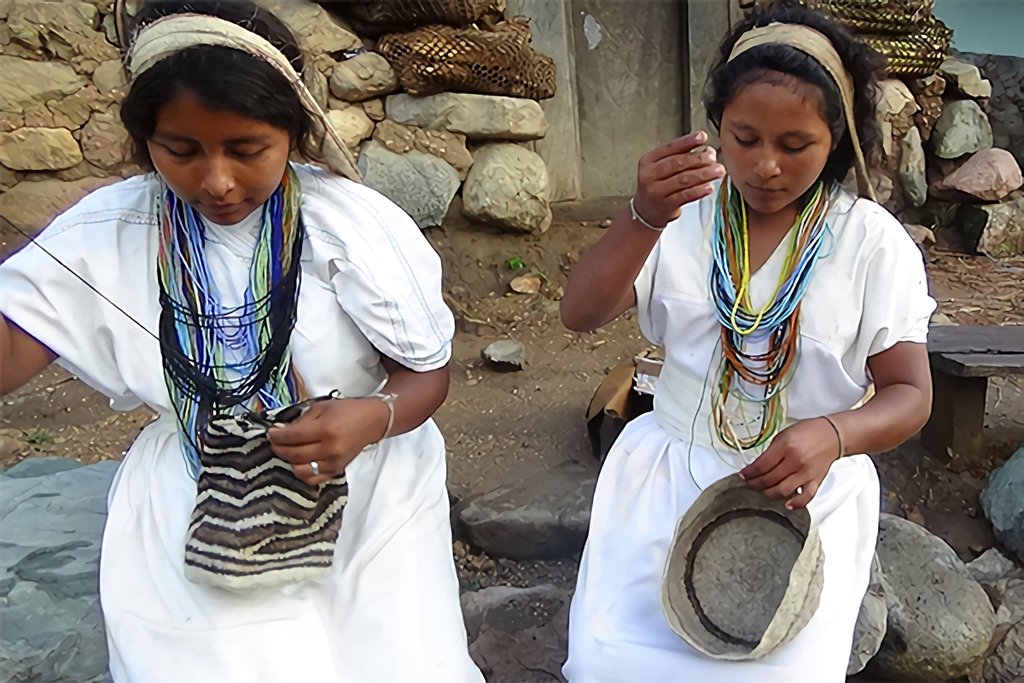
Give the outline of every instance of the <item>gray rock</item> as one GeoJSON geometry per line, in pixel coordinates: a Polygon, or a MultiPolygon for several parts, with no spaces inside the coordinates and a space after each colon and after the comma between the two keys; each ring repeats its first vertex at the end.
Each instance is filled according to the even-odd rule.
{"type": "Polygon", "coordinates": [[[899,169],[900,180],[907,197],[914,207],[921,207],[927,199],[926,161],[920,131],[916,126],[912,126],[901,141],[902,152],[899,169]]]}
{"type": "Polygon", "coordinates": [[[504,339],[493,342],[483,349],[481,353],[482,358],[499,369],[520,370],[525,367],[525,346],[520,342],[509,339],[504,339]]]}
{"type": "Polygon", "coordinates": [[[402,93],[389,96],[386,102],[386,111],[389,118],[399,123],[435,130],[445,130],[466,135],[469,139],[530,140],[543,137],[548,130],[548,123],[541,107],[536,101],[518,98],[464,93],[445,93],[424,97],[415,97],[402,93]]]}
{"type": "Polygon", "coordinates": [[[336,65],[330,79],[330,91],[336,97],[349,102],[358,102],[394,92],[398,86],[397,76],[388,61],[382,55],[372,52],[364,52],[336,65]]]}
{"type": "Polygon", "coordinates": [[[881,648],[868,666],[869,673],[898,680],[951,679],[968,673],[987,652],[996,623],[995,614],[985,590],[973,579],[965,566],[946,543],[915,523],[883,513],[880,523],[878,555],[884,579],[888,616],[887,630],[881,648]]]}
{"type": "Polygon", "coordinates": [[[1024,165],[1024,58],[1018,57],[980,54],[959,54],[959,59],[978,65],[983,74],[992,84],[992,96],[987,105],[988,117],[993,130],[994,146],[1008,150],[1013,153],[1019,164],[1024,165]]]}
{"type": "Polygon", "coordinates": [[[375,189],[396,203],[412,217],[420,228],[440,226],[460,185],[458,173],[444,161],[432,155],[412,150],[405,154],[395,154],[376,141],[371,140],[364,145],[359,156],[358,164],[366,184],[375,189]]]}
{"type": "Polygon", "coordinates": [[[966,565],[969,572],[974,579],[984,586],[993,584],[1021,571],[1013,561],[996,548],[991,548],[974,560],[966,565]]]}
{"type": "Polygon", "coordinates": [[[569,557],[582,549],[587,533],[596,474],[594,469],[570,462],[532,477],[516,485],[507,485],[468,500],[458,512],[458,518],[465,531],[469,541],[490,555],[518,559],[552,558],[569,557]]]}
{"type": "Polygon", "coordinates": [[[549,584],[525,588],[506,586],[494,586],[462,594],[461,601],[469,641],[475,640],[484,628],[497,628],[508,633],[518,632],[547,623],[552,615],[561,609],[569,600],[568,592],[549,584]]]}
{"type": "Polygon", "coordinates": [[[954,58],[948,58],[941,65],[939,71],[945,79],[948,85],[952,86],[957,92],[972,98],[989,98],[992,94],[992,84],[987,80],[983,79],[978,67],[954,58]]]}
{"type": "Polygon", "coordinates": [[[1002,465],[991,472],[987,485],[981,496],[982,507],[986,516],[993,525],[993,530],[998,540],[1008,549],[1015,554],[1018,560],[1024,561],[1024,483],[1024,443],[1019,449],[1002,465]]]}
{"type": "Polygon", "coordinates": [[[79,468],[83,464],[72,459],[57,457],[34,457],[23,460],[5,472],[4,476],[15,478],[26,478],[39,477],[79,468]]]}
{"type": "Polygon", "coordinates": [[[881,647],[886,632],[888,612],[885,594],[884,580],[881,574],[880,564],[876,555],[873,562],[872,579],[861,606],[855,629],[850,661],[848,666],[847,675],[854,675],[864,670],[868,663],[877,653],[881,647]]]}
{"type": "Polygon", "coordinates": [[[543,160],[539,155],[518,145],[504,143],[484,146],[476,152],[463,189],[463,213],[471,218],[510,230],[538,234],[545,232],[553,221],[549,200],[549,182],[547,170],[543,160]]]}
{"type": "MultiPolygon", "coordinates": [[[[976,243],[976,250],[980,253],[996,258],[1024,255],[1024,195],[1008,201],[994,204],[978,205],[963,204],[957,211],[954,221],[969,243],[976,243]]],[[[1020,468],[1015,480],[1021,482],[1020,468]]]]}
{"type": "Polygon", "coordinates": [[[983,671],[983,683],[1010,683],[1024,680],[1024,619],[1012,625],[994,649],[992,653],[986,661],[983,671]]]}
{"type": "Polygon", "coordinates": [[[23,478],[0,477],[0,566],[0,680],[22,683],[59,683],[104,680],[108,660],[98,594],[98,561],[105,514],[107,491],[119,463],[112,460],[46,475],[23,478]]]}
{"type": "Polygon", "coordinates": [[[343,52],[362,48],[362,43],[356,35],[337,23],[325,9],[310,0],[257,0],[257,3],[269,9],[288,26],[295,36],[300,37],[306,50],[312,54],[343,52]]]}
{"type": "Polygon", "coordinates": [[[947,102],[935,126],[932,137],[932,143],[937,156],[944,159],[956,159],[964,155],[993,147],[993,133],[989,120],[978,104],[970,99],[947,102]]]}

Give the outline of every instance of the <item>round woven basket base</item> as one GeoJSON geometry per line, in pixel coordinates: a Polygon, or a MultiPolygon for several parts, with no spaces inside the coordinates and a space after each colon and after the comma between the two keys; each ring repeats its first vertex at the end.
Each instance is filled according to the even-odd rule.
{"type": "Polygon", "coordinates": [[[767,510],[745,509],[724,514],[703,529],[694,545],[683,580],[688,597],[703,626],[726,642],[752,649],[759,643],[781,604],[789,582],[789,577],[804,544],[804,535],[783,515],[767,510]]]}

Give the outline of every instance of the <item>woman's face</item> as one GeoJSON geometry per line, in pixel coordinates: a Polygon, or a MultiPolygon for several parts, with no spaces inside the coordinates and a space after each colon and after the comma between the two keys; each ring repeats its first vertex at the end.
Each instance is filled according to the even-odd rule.
{"type": "Polygon", "coordinates": [[[184,90],[159,111],[154,132],[147,145],[154,167],[173,191],[211,222],[222,225],[238,223],[259,207],[276,191],[285,173],[291,146],[288,132],[269,124],[228,111],[207,109],[191,91],[184,90]]]}
{"type": "Polygon", "coordinates": [[[740,89],[724,108],[721,125],[721,143],[723,162],[732,181],[754,214],[771,215],[793,206],[806,191],[817,181],[834,146],[830,128],[823,116],[823,95],[818,87],[792,77],[773,74],[773,79],[757,81],[740,89]]]}

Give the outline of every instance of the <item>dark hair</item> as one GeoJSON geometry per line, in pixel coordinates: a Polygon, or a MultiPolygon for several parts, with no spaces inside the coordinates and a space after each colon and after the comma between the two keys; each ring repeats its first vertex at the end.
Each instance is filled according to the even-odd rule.
{"type": "MultiPolygon", "coordinates": [[[[146,168],[153,168],[146,142],[154,133],[158,112],[183,90],[191,91],[209,109],[227,111],[258,120],[287,131],[294,147],[309,158],[316,158],[316,148],[314,117],[304,106],[285,76],[257,57],[231,48],[216,46],[194,46],[186,49],[158,62],[135,80],[121,106],[121,118],[133,141],[136,162],[146,168]]],[[[186,12],[214,16],[237,24],[265,38],[285,55],[298,73],[302,73],[305,62],[293,34],[275,15],[247,0],[216,1],[212,0],[146,0],[135,15],[131,33],[162,17],[186,12]]]]}
{"type": "Polygon", "coordinates": [[[823,117],[830,127],[836,147],[827,160],[821,176],[826,181],[840,182],[847,176],[855,161],[852,139],[847,128],[841,97],[836,83],[815,59],[793,47],[782,45],[762,45],[746,51],[730,62],[729,57],[736,42],[748,30],[775,22],[805,25],[818,31],[831,42],[853,80],[854,92],[853,115],[865,159],[875,159],[881,135],[875,117],[874,85],[884,66],[884,59],[870,47],[854,38],[844,27],[821,14],[798,5],[783,2],[767,6],[756,6],[751,15],[737,25],[721,46],[720,53],[709,74],[703,97],[708,117],[719,131],[723,113],[726,106],[741,89],[756,82],[772,78],[771,72],[780,73],[817,86],[823,95],[823,117]]]}

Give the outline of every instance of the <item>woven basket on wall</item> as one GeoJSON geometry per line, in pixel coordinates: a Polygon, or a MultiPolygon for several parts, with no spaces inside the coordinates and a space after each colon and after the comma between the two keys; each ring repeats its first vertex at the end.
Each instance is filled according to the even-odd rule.
{"type": "Polygon", "coordinates": [[[528,22],[520,18],[513,18],[495,25],[494,30],[482,30],[470,27],[462,28],[440,25],[427,26],[408,33],[386,35],[379,39],[376,50],[385,57],[396,71],[403,90],[415,96],[424,96],[449,91],[512,96],[539,100],[552,97],[555,92],[555,66],[552,59],[534,51],[530,44],[531,34],[528,22]]]}
{"type": "Polygon", "coordinates": [[[506,0],[348,0],[336,5],[337,10],[347,16],[364,35],[373,36],[391,32],[404,31],[420,26],[438,24],[457,26],[467,26],[486,18],[501,18],[506,7],[506,0]]]}

